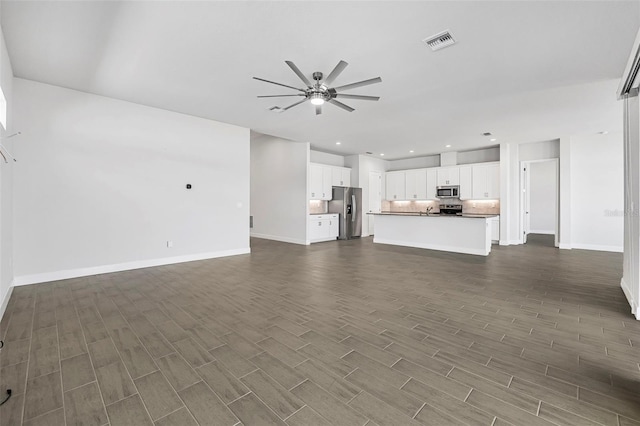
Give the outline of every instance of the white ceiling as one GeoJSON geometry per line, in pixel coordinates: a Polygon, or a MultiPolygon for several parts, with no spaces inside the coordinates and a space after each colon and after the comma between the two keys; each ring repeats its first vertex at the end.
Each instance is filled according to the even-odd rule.
{"type": "Polygon", "coordinates": [[[505,141],[528,142],[621,128],[621,107],[614,94],[640,23],[640,1],[441,1],[354,1],[350,2],[220,1],[103,2],[99,1],[2,1],[1,22],[15,76],[247,127],[256,131],[312,144],[312,148],[346,155],[370,151],[390,159],[477,148],[505,141]],[[292,59],[310,79],[312,71],[330,72],[341,58],[350,64],[333,84],[340,85],[379,76],[384,82],[348,92],[381,96],[380,102],[344,101],[356,109],[352,114],[328,104],[318,117],[308,102],[281,114],[268,111],[269,106],[287,106],[296,98],[256,99],[256,95],[294,93],[288,89],[253,80],[253,75],[302,88],[302,84],[283,61],[292,59]],[[433,53],[421,40],[448,28],[459,42],[455,45],[433,53]],[[480,134],[490,130],[499,141],[491,142],[480,134]]]}

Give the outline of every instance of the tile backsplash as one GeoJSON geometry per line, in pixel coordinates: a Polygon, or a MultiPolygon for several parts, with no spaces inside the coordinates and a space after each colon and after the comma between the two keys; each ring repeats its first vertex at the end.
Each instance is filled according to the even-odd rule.
{"type": "Polygon", "coordinates": [[[328,202],[324,200],[310,200],[309,203],[309,214],[323,214],[328,213],[328,202]]]}
{"type": "MultiPolygon", "coordinates": [[[[383,200],[381,204],[381,210],[384,212],[424,212],[428,207],[432,207],[431,212],[435,213],[439,212],[439,207],[440,201],[436,200],[404,201],[391,201],[383,200]]],[[[500,204],[499,200],[465,200],[460,202],[463,207],[463,213],[472,214],[500,214],[500,204]]]]}
{"type": "Polygon", "coordinates": [[[382,200],[381,210],[384,212],[422,212],[426,211],[428,207],[432,207],[431,213],[432,211],[434,213],[439,212],[439,202],[435,200],[405,201],[392,201],[382,200]]]}
{"type": "Polygon", "coordinates": [[[499,200],[466,200],[462,202],[463,208],[463,212],[467,214],[500,214],[500,204],[499,200]]]}
{"type": "MultiPolygon", "coordinates": [[[[431,213],[435,213],[439,212],[439,207],[440,201],[436,200],[402,201],[393,201],[383,200],[381,204],[381,210],[384,212],[422,212],[426,211],[428,207],[432,207],[431,213]]],[[[465,200],[460,202],[463,207],[463,212],[469,214],[500,214],[500,204],[499,200],[465,200]]],[[[320,200],[311,200],[309,203],[309,214],[323,214],[328,213],[328,202],[320,200]]]]}

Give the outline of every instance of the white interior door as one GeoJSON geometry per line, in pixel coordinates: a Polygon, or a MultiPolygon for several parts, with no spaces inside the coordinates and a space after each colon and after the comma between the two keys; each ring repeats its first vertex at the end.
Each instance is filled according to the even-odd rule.
{"type": "Polygon", "coordinates": [[[532,160],[521,163],[521,202],[523,242],[527,242],[528,233],[541,234],[554,234],[556,248],[558,244],[558,231],[559,203],[558,196],[559,190],[558,159],[546,159],[542,160],[532,160]]]}
{"type": "MultiPolygon", "coordinates": [[[[382,187],[382,173],[373,171],[369,173],[369,183],[368,212],[375,213],[379,213],[381,210],[382,193],[381,195],[382,187]]],[[[374,234],[374,215],[368,215],[368,232],[370,236],[374,234]]]]}

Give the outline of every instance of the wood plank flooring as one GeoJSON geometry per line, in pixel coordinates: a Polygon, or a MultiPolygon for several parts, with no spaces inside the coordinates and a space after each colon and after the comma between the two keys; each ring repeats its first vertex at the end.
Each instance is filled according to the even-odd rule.
{"type": "Polygon", "coordinates": [[[15,288],[0,327],[5,346],[0,352],[0,394],[10,387],[14,395],[0,409],[0,425],[297,425],[525,425],[640,425],[640,322],[633,320],[620,286],[622,254],[554,249],[547,237],[532,236],[527,246],[495,247],[489,258],[373,244],[371,238],[323,243],[309,247],[252,239],[252,254],[82,278],[15,288]]]}

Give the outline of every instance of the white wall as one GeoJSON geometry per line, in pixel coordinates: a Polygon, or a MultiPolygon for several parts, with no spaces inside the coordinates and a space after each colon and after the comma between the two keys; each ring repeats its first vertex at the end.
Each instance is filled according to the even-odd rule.
{"type": "Polygon", "coordinates": [[[606,213],[609,211],[623,210],[623,178],[622,133],[613,131],[606,135],[576,135],[546,142],[511,144],[503,150],[510,156],[508,170],[500,169],[509,173],[510,185],[506,199],[505,192],[501,189],[501,198],[508,200],[508,206],[501,206],[501,221],[507,218],[507,223],[500,228],[508,233],[503,243],[501,234],[501,243],[520,244],[522,240],[519,230],[521,219],[519,186],[520,178],[518,170],[520,161],[559,158],[559,247],[565,249],[573,248],[612,251],[623,251],[623,219],[606,213]],[[606,197],[602,194],[612,194],[606,197]]]}
{"type": "Polygon", "coordinates": [[[14,148],[19,162],[15,168],[14,219],[14,259],[16,285],[118,270],[249,252],[249,129],[20,79],[14,79],[15,125],[24,134],[14,148]],[[166,247],[169,240],[174,242],[172,248],[166,247]],[[184,187],[189,183],[194,187],[189,190],[184,187]]]}
{"type": "Polygon", "coordinates": [[[640,203],[640,102],[638,96],[624,99],[624,186],[624,244],[623,267],[623,277],[621,281],[621,286],[630,304],[632,312],[640,321],[640,217],[638,210],[640,203]]]}
{"type": "Polygon", "coordinates": [[[260,134],[252,133],[251,144],[251,214],[253,218],[253,227],[251,231],[251,236],[299,244],[309,244],[307,236],[307,222],[309,205],[307,192],[308,168],[310,157],[309,143],[301,143],[260,134]]]}
{"type": "MultiPolygon", "coordinates": [[[[0,163],[0,320],[4,314],[10,293],[13,277],[13,228],[12,224],[13,200],[13,175],[14,163],[0,163]]],[[[8,136],[19,130],[13,124],[13,74],[1,27],[0,28],[0,85],[7,101],[7,130],[3,129],[0,124],[0,137],[8,136]]],[[[13,138],[0,141],[13,155],[13,148],[16,140],[20,139],[20,135],[13,138]]]]}
{"type": "MultiPolygon", "coordinates": [[[[427,156],[388,161],[388,171],[405,170],[409,169],[439,167],[441,165],[440,154],[427,156]]],[[[460,152],[455,153],[457,158],[456,164],[470,164],[496,161],[500,160],[500,147],[492,147],[476,150],[460,152]]]]}
{"type": "Polygon", "coordinates": [[[388,161],[389,171],[423,168],[440,167],[440,155],[432,155],[429,156],[388,161]]]}
{"type": "Polygon", "coordinates": [[[524,143],[520,144],[519,149],[519,157],[520,161],[535,160],[558,158],[560,157],[560,151],[559,140],[544,141],[540,142],[524,143]]]}
{"type": "Polygon", "coordinates": [[[343,156],[327,153],[318,151],[310,150],[310,162],[328,165],[341,167],[345,167],[345,157],[343,156]]]}
{"type": "Polygon", "coordinates": [[[477,150],[457,152],[457,164],[470,164],[487,162],[500,161],[500,147],[493,147],[477,150]]]}
{"type": "Polygon", "coordinates": [[[530,233],[554,234],[556,226],[557,198],[556,165],[555,161],[530,162],[528,170],[530,182],[529,192],[530,202],[529,210],[530,220],[530,233]]]}
{"type": "MultiPolygon", "coordinates": [[[[520,172],[519,155],[520,145],[516,143],[511,143],[509,151],[509,157],[505,160],[509,163],[507,178],[509,181],[507,201],[508,199],[507,212],[508,216],[507,225],[507,234],[503,237],[501,233],[501,244],[505,241],[508,245],[522,244],[522,234],[520,228],[521,223],[520,204],[520,195],[521,191],[520,184],[520,172]]],[[[503,219],[502,212],[502,200],[501,203],[501,223],[503,219]]],[[[501,188],[501,201],[503,193],[501,188]]],[[[501,232],[503,228],[501,224],[501,232]]]]}
{"type": "Polygon", "coordinates": [[[611,214],[611,212],[622,212],[624,208],[623,147],[623,135],[617,131],[604,135],[575,136],[571,138],[571,248],[579,248],[623,252],[624,220],[622,214],[611,214]]]}

